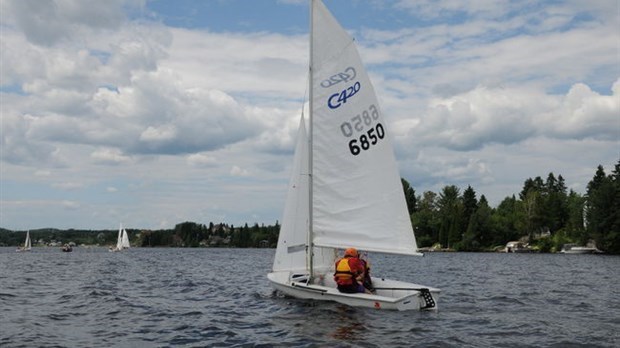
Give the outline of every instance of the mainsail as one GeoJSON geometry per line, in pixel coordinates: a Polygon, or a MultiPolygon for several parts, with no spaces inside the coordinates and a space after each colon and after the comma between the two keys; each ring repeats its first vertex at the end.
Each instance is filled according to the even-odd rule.
{"type": "Polygon", "coordinates": [[[24,246],[24,250],[31,250],[31,241],[29,233],[29,231],[27,231],[26,238],[24,246]]]}
{"type": "Polygon", "coordinates": [[[121,246],[121,247],[126,249],[131,247],[130,246],[128,235],[125,229],[123,227],[122,231],[121,246]]]}
{"type": "Polygon", "coordinates": [[[417,247],[387,126],[383,118],[375,92],[352,39],[334,18],[321,1],[313,1],[312,46],[311,70],[312,80],[311,140],[312,146],[312,211],[313,241],[316,246],[339,248],[354,247],[362,250],[401,254],[417,254],[417,247]]]}

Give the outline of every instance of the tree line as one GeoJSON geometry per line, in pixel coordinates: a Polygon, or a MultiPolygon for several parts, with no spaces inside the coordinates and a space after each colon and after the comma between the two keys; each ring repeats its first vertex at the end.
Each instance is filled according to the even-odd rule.
{"type": "Polygon", "coordinates": [[[523,240],[535,249],[542,252],[559,251],[564,244],[573,243],[583,245],[594,243],[597,248],[608,253],[620,254],[620,159],[611,174],[606,174],[603,167],[599,164],[592,180],[588,183],[585,195],[567,189],[564,178],[560,175],[549,173],[544,181],[541,177],[527,178],[520,193],[503,199],[496,208],[490,207],[486,197],[482,194],[479,199],[474,189],[470,185],[461,193],[460,189],[453,185],[446,186],[438,193],[428,191],[418,196],[406,180],[402,179],[406,200],[419,247],[433,246],[463,251],[485,251],[497,249],[510,241],[523,240]]]}
{"type": "MultiPolygon", "coordinates": [[[[190,222],[178,223],[173,229],[148,230],[132,229],[127,228],[131,246],[146,247],[237,247],[241,248],[258,247],[276,247],[280,227],[278,222],[269,226],[255,224],[251,227],[246,224],[240,227],[223,223],[215,224],[211,222],[207,225],[190,222]]],[[[30,236],[34,246],[57,246],[67,243],[78,245],[89,245],[110,246],[116,244],[118,234],[118,230],[63,230],[48,228],[30,230],[30,236]]],[[[13,231],[0,228],[0,246],[17,246],[24,243],[26,231],[13,231]]]]}
{"type": "MultiPolygon", "coordinates": [[[[497,207],[491,208],[484,194],[478,198],[475,190],[469,185],[464,191],[453,185],[446,186],[438,193],[427,191],[418,196],[407,180],[401,179],[418,246],[444,248],[460,251],[491,251],[504,247],[507,242],[521,240],[541,252],[559,251],[563,244],[573,243],[583,245],[594,243],[598,249],[608,253],[620,254],[620,159],[612,172],[607,175],[600,164],[583,195],[567,189],[563,176],[549,173],[544,180],[540,177],[526,179],[520,194],[504,198],[497,207]]],[[[274,225],[235,226],[223,223],[206,225],[193,222],[178,223],[173,229],[149,230],[127,229],[132,246],[149,247],[276,247],[280,226],[277,220],[274,225]]],[[[77,245],[112,245],[116,243],[118,230],[75,230],[42,229],[29,231],[34,245],[41,244],[47,245],[73,242],[77,245]]],[[[25,231],[15,232],[0,228],[0,246],[17,246],[25,240],[25,231]]]]}

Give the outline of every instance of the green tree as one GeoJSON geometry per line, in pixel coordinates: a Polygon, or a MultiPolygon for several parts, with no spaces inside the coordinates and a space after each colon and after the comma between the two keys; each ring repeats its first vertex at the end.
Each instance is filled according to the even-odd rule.
{"type": "Polygon", "coordinates": [[[468,226],[470,221],[471,216],[474,214],[478,207],[478,201],[476,197],[476,193],[472,187],[468,185],[468,187],[463,193],[462,199],[463,205],[463,222],[465,226],[468,226]]]}
{"type": "Polygon", "coordinates": [[[585,233],[584,222],[584,218],[585,198],[581,195],[571,190],[567,198],[567,205],[568,215],[567,222],[564,229],[566,236],[572,241],[584,245],[588,242],[587,234],[585,233]]]}
{"type": "Polygon", "coordinates": [[[517,226],[520,230],[522,234],[528,235],[530,241],[534,240],[534,234],[542,232],[546,230],[545,217],[545,208],[546,186],[540,177],[536,177],[535,179],[528,178],[524,183],[524,187],[520,194],[521,201],[518,205],[522,213],[523,220],[518,221],[517,226]]]}
{"type": "Polygon", "coordinates": [[[553,232],[557,231],[563,228],[566,224],[568,217],[567,199],[566,188],[563,177],[561,175],[556,179],[553,173],[549,173],[545,186],[542,199],[544,205],[543,212],[544,210],[543,225],[553,232]]]}
{"type": "Polygon", "coordinates": [[[493,231],[492,218],[493,210],[488,204],[486,197],[482,195],[478,204],[475,212],[471,215],[463,243],[463,250],[477,251],[481,250],[492,245],[492,239],[493,231]]]}
{"type": "Polygon", "coordinates": [[[455,185],[445,186],[440,194],[438,202],[440,226],[439,233],[439,241],[443,246],[454,247],[456,242],[457,243],[461,241],[464,230],[461,225],[461,218],[463,209],[461,201],[459,197],[459,190],[455,185]]]}
{"type": "Polygon", "coordinates": [[[587,188],[586,218],[587,224],[586,230],[590,237],[594,238],[597,245],[602,250],[614,253],[620,252],[620,164],[620,160],[610,175],[606,177],[603,167],[599,165],[593,179],[588,183],[587,188]]]}
{"type": "Polygon", "coordinates": [[[606,249],[605,238],[607,231],[611,228],[610,217],[612,214],[611,210],[615,196],[613,185],[606,175],[603,166],[599,165],[593,179],[587,184],[587,208],[586,213],[588,238],[594,238],[598,247],[604,250],[606,249]]]}
{"type": "Polygon", "coordinates": [[[415,191],[411,186],[408,181],[403,178],[401,178],[401,182],[403,187],[405,198],[407,205],[408,211],[410,216],[416,211],[417,207],[417,201],[415,191]]]}
{"type": "Polygon", "coordinates": [[[439,217],[437,203],[437,194],[431,191],[425,191],[421,199],[417,199],[418,203],[418,210],[412,214],[411,218],[418,246],[423,247],[429,247],[438,242],[439,221],[439,217]]]}
{"type": "Polygon", "coordinates": [[[505,198],[494,211],[492,218],[493,231],[494,231],[492,238],[492,244],[496,246],[505,244],[510,241],[517,240],[519,236],[518,226],[519,222],[523,220],[519,202],[514,195],[513,196],[505,198]]]}
{"type": "Polygon", "coordinates": [[[620,253],[620,158],[613,170],[611,175],[609,177],[612,183],[614,189],[615,195],[611,210],[611,214],[610,219],[611,228],[609,232],[606,237],[606,243],[608,246],[608,251],[615,253],[620,253]]]}

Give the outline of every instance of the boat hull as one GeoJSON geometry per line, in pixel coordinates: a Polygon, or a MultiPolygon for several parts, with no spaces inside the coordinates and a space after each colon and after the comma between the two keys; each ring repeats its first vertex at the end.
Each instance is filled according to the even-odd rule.
{"type": "Polygon", "coordinates": [[[289,272],[274,272],[267,275],[275,289],[286,295],[296,298],[326,301],[332,301],[355,307],[362,307],[389,310],[405,311],[412,310],[437,310],[440,291],[439,289],[427,287],[422,285],[379,278],[373,278],[373,283],[377,290],[376,294],[366,294],[362,293],[352,294],[339,292],[330,276],[319,277],[319,282],[315,284],[306,284],[305,277],[297,277],[292,281],[293,275],[289,272]],[[425,298],[424,291],[432,295],[432,308],[425,298]]]}
{"type": "Polygon", "coordinates": [[[593,248],[583,247],[574,247],[567,250],[562,250],[561,253],[568,254],[589,254],[596,253],[597,249],[593,248]]]}

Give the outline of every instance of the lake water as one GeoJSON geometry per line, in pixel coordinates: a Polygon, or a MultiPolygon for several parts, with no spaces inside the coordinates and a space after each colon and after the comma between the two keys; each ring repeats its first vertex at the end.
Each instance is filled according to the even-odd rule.
{"type": "Polygon", "coordinates": [[[442,295],[437,312],[397,312],[352,308],[330,302],[311,302],[286,298],[274,293],[266,277],[271,267],[274,249],[158,249],[135,248],[121,253],[110,253],[104,248],[75,248],[73,253],[62,253],[59,248],[36,248],[30,253],[16,253],[13,248],[0,248],[0,347],[251,347],[255,346],[354,347],[620,347],[620,257],[600,255],[462,253],[430,253],[423,257],[370,255],[374,273],[442,288],[442,295]]]}

